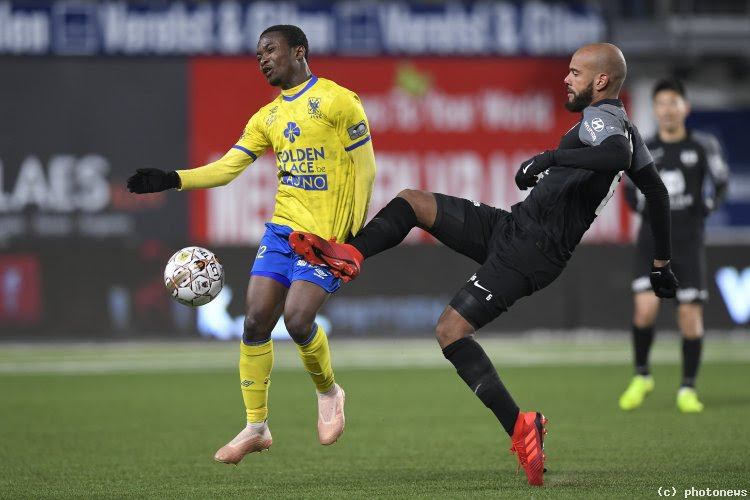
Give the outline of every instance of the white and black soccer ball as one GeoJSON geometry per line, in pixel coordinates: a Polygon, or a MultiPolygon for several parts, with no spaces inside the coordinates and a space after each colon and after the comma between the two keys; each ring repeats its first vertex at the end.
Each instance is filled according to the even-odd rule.
{"type": "Polygon", "coordinates": [[[202,247],[192,246],[181,249],[170,258],[165,268],[164,279],[167,290],[175,300],[184,305],[195,307],[207,304],[219,294],[224,284],[224,272],[223,267],[212,252],[202,247]]]}

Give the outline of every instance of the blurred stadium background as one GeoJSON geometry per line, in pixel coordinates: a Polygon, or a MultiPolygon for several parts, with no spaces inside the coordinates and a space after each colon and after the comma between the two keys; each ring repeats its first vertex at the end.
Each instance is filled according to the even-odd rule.
{"type": "MultiPolygon", "coordinates": [[[[655,79],[673,74],[685,80],[693,109],[687,124],[719,136],[732,169],[727,201],[707,222],[709,293],[705,379],[699,387],[715,419],[748,417],[747,367],[750,362],[750,163],[746,149],[750,118],[750,2],[742,0],[389,2],[109,2],[0,0],[0,397],[0,430],[5,438],[24,436],[39,444],[50,417],[39,419],[50,375],[70,374],[63,386],[92,405],[112,382],[138,408],[138,391],[113,378],[96,390],[90,377],[167,372],[198,380],[207,372],[221,373],[220,416],[203,410],[200,418],[225,422],[199,450],[202,461],[228,437],[241,418],[241,402],[235,386],[236,340],[240,335],[247,278],[263,227],[272,212],[276,180],[272,157],[265,155],[231,185],[207,191],[133,196],[125,191],[125,179],[138,167],[175,169],[205,164],[227,151],[253,112],[276,95],[258,72],[254,54],[259,32],[273,23],[297,24],[308,34],[311,70],[359,93],[370,120],[378,168],[370,216],[406,186],[448,193],[506,208],[521,199],[512,179],[520,161],[555,144],[577,119],[562,107],[569,55],[582,44],[610,40],[623,50],[630,68],[624,97],[631,117],[646,137],[654,132],[650,90],[655,79]],[[193,243],[209,247],[222,259],[228,277],[225,289],[213,304],[194,310],[176,304],[163,289],[162,268],[173,251],[193,243]]],[[[582,382],[616,372],[601,400],[603,414],[616,419],[616,398],[629,377],[632,243],[637,223],[619,191],[598,219],[561,278],[534,297],[522,301],[482,332],[498,365],[583,366],[582,382]]],[[[414,231],[404,245],[368,262],[360,279],[342,288],[321,311],[331,333],[334,364],[355,380],[362,368],[392,368],[409,378],[451,373],[431,339],[431,329],[448,300],[475,266],[414,231]]],[[[16,496],[84,495],[93,482],[76,490],[61,477],[44,491],[18,486],[35,475],[30,454],[20,459],[6,448],[0,467],[0,485],[17,487],[16,496]]],[[[659,322],[661,345],[654,358],[665,374],[664,386],[677,385],[679,359],[672,307],[665,307],[659,322]]],[[[747,478],[747,457],[727,471],[717,471],[707,486],[720,486],[720,477],[747,478]]],[[[219,487],[211,492],[168,490],[178,496],[233,496],[219,487]]],[[[650,417],[671,413],[670,393],[650,417]]],[[[484,410],[467,396],[467,419],[484,410]]],[[[433,497],[451,493],[437,487],[413,492],[433,497]]],[[[276,371],[298,366],[282,353],[276,371]]],[[[644,495],[656,496],[656,487],[641,477],[644,495]]],[[[350,490],[351,495],[382,495],[385,490],[350,490]]],[[[130,495],[154,495],[145,483],[130,495]]],[[[440,394],[433,415],[446,411],[440,394]]],[[[748,431],[732,428],[733,443],[748,431]]],[[[632,484],[617,490],[596,492],[623,495],[632,484]]],[[[65,426],[82,418],[73,411],[65,426]]],[[[710,458],[693,466],[705,471],[710,458]]],[[[303,490],[323,497],[331,491],[303,490]]],[[[730,445],[737,456],[744,445],[730,445]]]]}

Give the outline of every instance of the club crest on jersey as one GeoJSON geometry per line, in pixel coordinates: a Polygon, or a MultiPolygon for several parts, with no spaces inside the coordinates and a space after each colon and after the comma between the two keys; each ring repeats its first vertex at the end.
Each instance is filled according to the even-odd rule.
{"type": "Polygon", "coordinates": [[[310,97],[308,100],[308,113],[314,117],[319,118],[323,115],[322,114],[319,108],[321,103],[319,97],[310,97]]]}
{"type": "Polygon", "coordinates": [[[301,133],[300,129],[295,122],[288,122],[285,130],[284,131],[284,136],[292,143],[294,143],[296,139],[301,133]]]}
{"type": "Polygon", "coordinates": [[[693,150],[685,150],[680,153],[680,161],[687,167],[692,167],[696,165],[698,161],[698,155],[697,151],[693,150]]]}

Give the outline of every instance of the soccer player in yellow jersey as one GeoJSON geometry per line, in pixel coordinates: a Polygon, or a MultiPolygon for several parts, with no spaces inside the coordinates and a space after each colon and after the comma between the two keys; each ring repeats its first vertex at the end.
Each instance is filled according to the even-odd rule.
{"type": "Polygon", "coordinates": [[[326,334],[315,321],[316,314],[331,293],[339,288],[341,281],[327,269],[309,264],[295,254],[289,245],[288,236],[292,231],[306,231],[345,241],[360,230],[366,217],[375,174],[375,163],[368,122],[358,96],[331,81],[314,76],[308,66],[308,44],[305,34],[297,26],[278,25],[267,28],[261,35],[257,45],[257,58],[261,72],[271,85],[282,88],[279,96],[252,116],[237,143],[219,160],[199,168],[169,172],[151,168],[138,170],[128,181],[129,191],[136,193],[148,193],[174,188],[181,190],[215,187],[228,184],[265,151],[272,150],[276,160],[279,181],[274,214],[266,229],[253,265],[247,292],[247,310],[240,350],[240,383],[247,414],[247,426],[231,441],[215,453],[215,461],[237,464],[246,454],[270,448],[272,440],[267,421],[267,401],[273,358],[272,330],[283,313],[286,328],[297,345],[300,356],[317,389],[319,441],[325,446],[334,443],[344,431],[344,391],[334,380],[326,334]]]}

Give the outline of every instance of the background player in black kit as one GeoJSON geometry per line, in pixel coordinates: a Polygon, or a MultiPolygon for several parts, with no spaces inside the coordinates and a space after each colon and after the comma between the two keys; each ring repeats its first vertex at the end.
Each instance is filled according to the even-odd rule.
{"type": "MultiPolygon", "coordinates": [[[[704,241],[704,218],[719,205],[726,191],[728,170],[717,139],[710,134],[686,129],[685,122],[689,109],[683,84],[674,78],[658,81],[653,90],[653,104],[658,123],[658,134],[647,143],[659,173],[669,193],[672,219],[672,244],[675,249],[675,257],[672,264],[680,285],[676,293],[677,309],[677,321],[682,337],[683,376],[677,397],[677,405],[680,411],[687,413],[701,412],[704,405],[698,400],[695,385],[702,350],[703,322],[702,304],[707,300],[704,241]],[[704,183],[707,174],[714,186],[708,199],[704,194],[704,183]]],[[[653,249],[649,235],[651,231],[651,218],[642,197],[638,196],[634,186],[627,184],[626,197],[633,209],[641,212],[643,216],[636,247],[635,277],[632,285],[634,296],[633,336],[635,375],[619,402],[621,409],[632,410],[640,407],[645,397],[654,387],[654,380],[650,373],[648,359],[654,335],[654,326],[661,301],[653,294],[648,276],[650,259],[653,249]]]]}
{"type": "Polygon", "coordinates": [[[414,190],[404,190],[376,215],[357,236],[345,244],[328,242],[313,234],[296,232],[290,235],[290,245],[309,262],[329,267],[345,280],[356,278],[362,260],[397,245],[415,225],[427,231],[448,247],[475,260],[481,265],[456,294],[442,314],[436,327],[436,337],[445,357],[455,366],[459,375],[486,406],[493,412],[512,439],[511,450],[516,452],[531,485],[543,485],[544,458],[543,449],[545,417],[539,412],[521,412],[499,377],[489,358],[472,336],[474,332],[501,314],[517,300],[550,284],[562,271],[581,237],[612,195],[625,170],[644,194],[651,214],[655,250],[651,277],[656,294],[673,297],[677,283],[670,269],[670,227],[668,194],[636,129],[629,122],[618,95],[626,74],[626,65],[620,49],[610,44],[595,44],[582,47],[573,56],[565,82],[568,96],[566,106],[572,112],[583,112],[582,120],[564,135],[557,150],[544,152],[523,163],[515,178],[520,189],[534,188],[525,200],[513,206],[510,212],[460,198],[414,190]]]}

